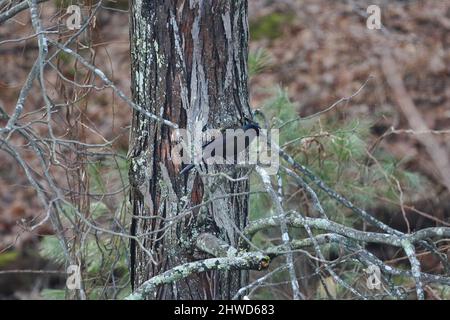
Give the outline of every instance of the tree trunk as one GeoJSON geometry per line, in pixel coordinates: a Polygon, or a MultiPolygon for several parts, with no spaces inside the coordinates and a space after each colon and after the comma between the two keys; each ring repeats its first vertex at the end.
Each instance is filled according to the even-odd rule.
{"type": "MultiPolygon", "coordinates": [[[[248,36],[247,1],[233,0],[134,0],[131,4],[131,28],[132,90],[134,102],[148,111],[191,131],[199,121],[209,128],[228,128],[243,125],[243,117],[252,118],[248,100],[247,72],[248,36]]],[[[131,241],[131,263],[132,285],[136,288],[148,279],[180,264],[209,257],[195,248],[196,237],[203,232],[211,233],[235,247],[245,247],[245,243],[240,239],[238,231],[243,229],[247,222],[248,208],[248,195],[239,195],[223,198],[225,194],[246,193],[250,187],[246,180],[236,182],[218,177],[202,177],[193,169],[189,175],[178,175],[182,167],[172,162],[171,153],[177,143],[174,129],[134,111],[130,144],[130,168],[131,200],[133,208],[132,234],[139,236],[145,251],[136,241],[131,241]],[[209,203],[186,213],[186,209],[205,201],[209,203]]],[[[230,299],[249,279],[246,271],[212,271],[191,276],[173,285],[160,287],[154,299],[230,299]]],[[[208,166],[208,173],[226,170],[234,179],[245,175],[245,170],[224,165],[208,166]]]]}

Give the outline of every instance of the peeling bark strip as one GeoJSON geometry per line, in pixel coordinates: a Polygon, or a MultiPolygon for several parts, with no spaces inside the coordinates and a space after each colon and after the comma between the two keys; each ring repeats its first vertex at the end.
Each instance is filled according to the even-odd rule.
{"type": "MultiPolygon", "coordinates": [[[[131,46],[133,102],[150,112],[179,125],[180,128],[193,129],[196,123],[201,122],[209,128],[237,127],[243,124],[243,117],[252,118],[248,102],[247,69],[248,43],[247,1],[222,0],[135,0],[131,4],[131,46]]],[[[206,231],[234,247],[239,247],[238,229],[243,230],[247,223],[248,196],[219,197],[225,194],[245,193],[249,188],[248,181],[219,181],[218,178],[203,180],[193,172],[188,178],[178,175],[181,169],[171,161],[171,152],[176,143],[173,128],[144,116],[138,111],[134,111],[129,153],[130,161],[129,175],[134,218],[132,224],[131,232],[140,238],[151,256],[131,242],[131,275],[134,288],[138,288],[149,279],[177,266],[195,261],[199,254],[196,245],[196,237],[206,231]],[[219,198],[201,209],[177,219],[177,215],[183,208],[190,207],[212,198],[219,198]]],[[[209,271],[183,278],[174,285],[162,284],[156,290],[156,299],[229,299],[247,282],[247,272],[232,269],[221,271],[209,271]]],[[[240,168],[231,173],[231,177],[238,178],[244,175],[240,168]]],[[[208,168],[209,173],[218,168],[208,168]]]]}

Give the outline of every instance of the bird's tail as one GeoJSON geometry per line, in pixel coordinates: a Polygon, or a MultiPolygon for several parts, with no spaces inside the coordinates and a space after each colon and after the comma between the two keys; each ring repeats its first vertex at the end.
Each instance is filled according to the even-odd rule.
{"type": "Polygon", "coordinates": [[[191,164],[187,166],[181,171],[180,172],[179,174],[182,175],[187,173],[196,166],[193,164],[191,164]]]}

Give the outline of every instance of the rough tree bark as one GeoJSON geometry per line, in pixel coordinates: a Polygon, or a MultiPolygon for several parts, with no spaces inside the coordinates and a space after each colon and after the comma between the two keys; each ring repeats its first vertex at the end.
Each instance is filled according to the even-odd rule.
{"type": "MultiPolygon", "coordinates": [[[[131,20],[132,90],[134,102],[146,110],[169,120],[183,128],[193,129],[196,123],[201,122],[209,128],[228,128],[242,125],[244,117],[252,118],[248,100],[247,71],[248,37],[247,1],[233,0],[134,0],[131,4],[131,20]]],[[[226,179],[200,177],[194,170],[187,176],[179,176],[180,166],[171,161],[171,153],[176,143],[173,128],[150,119],[138,112],[134,112],[130,142],[130,169],[131,199],[134,217],[131,232],[139,236],[146,251],[131,240],[131,264],[132,284],[135,288],[150,278],[183,263],[211,257],[195,248],[196,237],[203,232],[211,233],[234,247],[244,247],[237,231],[243,229],[247,222],[248,206],[248,195],[239,195],[223,198],[225,194],[246,193],[249,188],[247,180],[233,181],[226,179]],[[208,205],[186,214],[184,209],[208,200],[208,205]],[[161,218],[172,219],[183,212],[184,214],[172,224],[161,218]]],[[[173,285],[160,287],[153,299],[229,299],[248,281],[247,271],[209,271],[189,277],[173,285]]],[[[242,177],[247,170],[221,166],[219,170],[225,170],[234,178],[242,177]]],[[[208,173],[214,172],[218,167],[208,169],[208,173]]]]}

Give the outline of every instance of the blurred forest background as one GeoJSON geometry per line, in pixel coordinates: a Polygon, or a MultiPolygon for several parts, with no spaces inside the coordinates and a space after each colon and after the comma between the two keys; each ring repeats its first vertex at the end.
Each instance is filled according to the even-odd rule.
{"type": "MultiPolygon", "coordinates": [[[[288,125],[281,137],[281,144],[334,188],[377,215],[379,219],[404,232],[431,226],[450,226],[449,172],[444,168],[450,154],[450,2],[434,0],[415,1],[249,0],[249,13],[251,39],[249,61],[251,106],[265,111],[274,126],[299,117],[305,119],[288,125]],[[381,6],[383,30],[369,30],[366,26],[366,7],[374,2],[381,6]],[[401,76],[406,93],[399,88],[393,76],[401,76]],[[434,154],[428,140],[430,136],[441,151],[434,154]],[[421,124],[410,117],[417,113],[421,116],[421,124]],[[328,111],[313,118],[307,117],[324,110],[328,111]],[[352,97],[334,106],[335,102],[345,97],[352,97]],[[406,96],[414,103],[403,102],[406,96]]],[[[93,74],[80,69],[74,58],[62,52],[46,76],[48,94],[58,101],[71,102],[71,108],[59,108],[53,116],[59,124],[54,134],[89,144],[107,144],[95,157],[67,157],[64,166],[53,169],[60,185],[74,192],[66,194],[76,206],[108,225],[119,225],[128,231],[129,215],[127,188],[127,155],[131,109],[99,81],[93,81],[99,87],[95,90],[73,86],[71,81],[90,83],[93,74]]],[[[33,298],[60,298],[64,292],[65,274],[59,262],[51,227],[46,223],[29,233],[26,225],[40,220],[45,213],[23,172],[12,157],[0,150],[0,298],[16,299],[33,298]],[[6,270],[41,270],[39,273],[13,273],[6,270]]],[[[104,1],[90,30],[90,39],[78,43],[78,52],[83,52],[122,90],[130,96],[130,62],[128,16],[128,1],[104,1]]],[[[29,21],[29,13],[25,11],[0,26],[0,103],[8,114],[13,111],[19,92],[35,59],[37,48],[35,38],[16,42],[7,41],[33,34],[29,21]]],[[[95,237],[86,244],[86,258],[92,297],[119,298],[129,293],[127,241],[112,240],[103,244],[95,237]],[[119,283],[112,292],[103,285],[112,281],[119,283]],[[105,258],[112,251],[119,253],[105,258]]],[[[41,17],[45,24],[61,25],[54,30],[67,35],[73,33],[64,27],[65,8],[73,2],[51,0],[42,6],[41,17]]],[[[260,298],[288,299],[281,274],[267,290],[256,293],[260,298]]],[[[41,113],[42,98],[37,89],[27,100],[25,118],[41,113]]],[[[252,219],[263,216],[268,204],[263,195],[254,195],[250,212],[252,219]]],[[[339,291],[324,293],[320,283],[309,282],[311,298],[342,297],[339,291]]],[[[438,272],[443,266],[429,254],[419,257],[425,272],[438,272]]],[[[401,264],[405,257],[393,250],[374,251],[377,255],[394,264],[401,264]]],[[[431,299],[450,298],[449,289],[430,287],[426,296],[431,299]]],[[[293,191],[289,198],[293,205],[302,206],[303,194],[293,191]]],[[[269,232],[254,240],[262,245],[278,235],[269,232]]],[[[337,219],[352,225],[352,216],[336,212],[337,219]]],[[[24,149],[23,157],[31,163],[39,161],[24,149]]],[[[1,1],[0,14],[8,9],[8,1],[1,1]]],[[[449,242],[441,251],[450,257],[449,242]]],[[[20,135],[12,138],[12,142],[21,145],[20,135]]],[[[324,202],[329,210],[333,204],[324,202]]],[[[0,119],[0,127],[7,123],[0,119]]]]}

